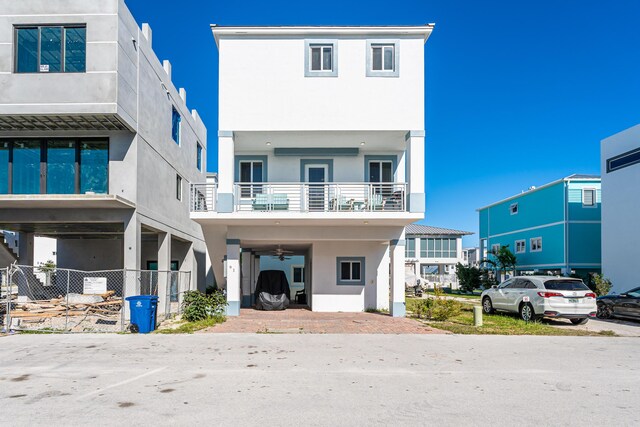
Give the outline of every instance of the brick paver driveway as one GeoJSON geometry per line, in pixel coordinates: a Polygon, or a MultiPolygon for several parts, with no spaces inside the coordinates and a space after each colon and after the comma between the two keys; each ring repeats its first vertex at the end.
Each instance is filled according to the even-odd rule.
{"type": "Polygon", "coordinates": [[[205,332],[224,333],[304,333],[327,334],[436,334],[445,332],[426,326],[415,320],[407,318],[394,318],[386,314],[370,313],[321,313],[299,308],[292,308],[282,311],[263,311],[251,309],[242,309],[239,317],[228,317],[226,322],[206,330],[205,332]]]}

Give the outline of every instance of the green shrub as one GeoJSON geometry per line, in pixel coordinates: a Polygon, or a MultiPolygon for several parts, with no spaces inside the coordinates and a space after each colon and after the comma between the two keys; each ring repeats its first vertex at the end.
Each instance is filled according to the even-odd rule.
{"type": "Polygon", "coordinates": [[[592,285],[593,283],[595,293],[599,296],[607,295],[610,291],[612,286],[612,282],[608,279],[605,278],[601,275],[596,273],[592,275],[591,279],[592,285]]]}
{"type": "Polygon", "coordinates": [[[455,300],[445,299],[440,296],[441,294],[437,293],[435,298],[430,298],[419,300],[413,300],[411,304],[411,310],[418,318],[422,318],[430,320],[443,321],[447,320],[460,314],[463,306],[461,302],[455,300]]]}
{"type": "Polygon", "coordinates": [[[456,275],[458,279],[460,286],[460,290],[464,292],[469,292],[471,293],[482,285],[482,272],[479,268],[472,266],[465,266],[461,263],[457,263],[456,268],[456,275]]]}
{"type": "Polygon", "coordinates": [[[216,292],[207,295],[199,291],[187,291],[184,295],[182,305],[183,315],[183,319],[189,322],[195,322],[224,315],[224,310],[227,304],[225,297],[222,293],[216,292]]]}

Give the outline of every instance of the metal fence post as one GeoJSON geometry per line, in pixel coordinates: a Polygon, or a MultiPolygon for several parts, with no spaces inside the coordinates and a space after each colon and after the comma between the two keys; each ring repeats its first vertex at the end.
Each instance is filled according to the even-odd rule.
{"type": "Polygon", "coordinates": [[[121,332],[125,332],[125,314],[126,308],[125,306],[126,302],[127,278],[127,269],[123,269],[125,270],[122,270],[123,275],[122,294],[121,320],[121,332]]]}
{"type": "Polygon", "coordinates": [[[65,294],[66,305],[65,326],[65,331],[70,332],[69,329],[69,299],[70,281],[70,277],[71,271],[67,270],[66,272],[67,274],[66,296],[65,294]]]}

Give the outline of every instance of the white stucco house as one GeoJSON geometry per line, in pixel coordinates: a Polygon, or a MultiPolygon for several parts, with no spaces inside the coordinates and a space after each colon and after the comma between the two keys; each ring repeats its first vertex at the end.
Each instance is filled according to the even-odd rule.
{"type": "Polygon", "coordinates": [[[465,264],[464,254],[462,246],[462,240],[463,236],[474,234],[471,232],[418,224],[410,224],[405,228],[406,238],[406,249],[405,254],[407,271],[424,280],[430,285],[436,283],[440,286],[451,283],[452,287],[458,282],[455,275],[457,263],[465,264]]]}
{"type": "Polygon", "coordinates": [[[302,256],[306,302],[313,311],[352,312],[368,308],[389,309],[393,316],[404,316],[405,226],[424,217],[425,207],[424,181],[425,101],[424,72],[424,46],[434,25],[373,27],[222,27],[213,25],[212,29],[219,54],[219,167],[217,184],[193,184],[191,192],[191,217],[201,225],[217,282],[227,289],[228,315],[239,315],[241,306],[250,308],[262,254],[283,251],[292,256],[302,256]]]}
{"type": "Polygon", "coordinates": [[[605,139],[601,142],[602,228],[602,275],[612,281],[612,293],[622,293],[640,285],[637,268],[637,263],[640,258],[640,228],[638,224],[640,212],[640,124],[605,139]]]}

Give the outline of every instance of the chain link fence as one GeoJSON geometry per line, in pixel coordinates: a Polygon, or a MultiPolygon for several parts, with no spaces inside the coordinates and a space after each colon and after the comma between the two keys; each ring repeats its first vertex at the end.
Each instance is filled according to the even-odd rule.
{"type": "Polygon", "coordinates": [[[129,312],[126,297],[137,295],[150,295],[161,296],[157,312],[157,322],[180,313],[180,308],[184,292],[190,289],[190,272],[176,271],[121,270],[83,271],[45,266],[24,266],[14,265],[9,268],[0,270],[0,282],[2,286],[0,314],[2,318],[2,329],[10,331],[73,332],[124,332],[129,324],[129,312]]]}

